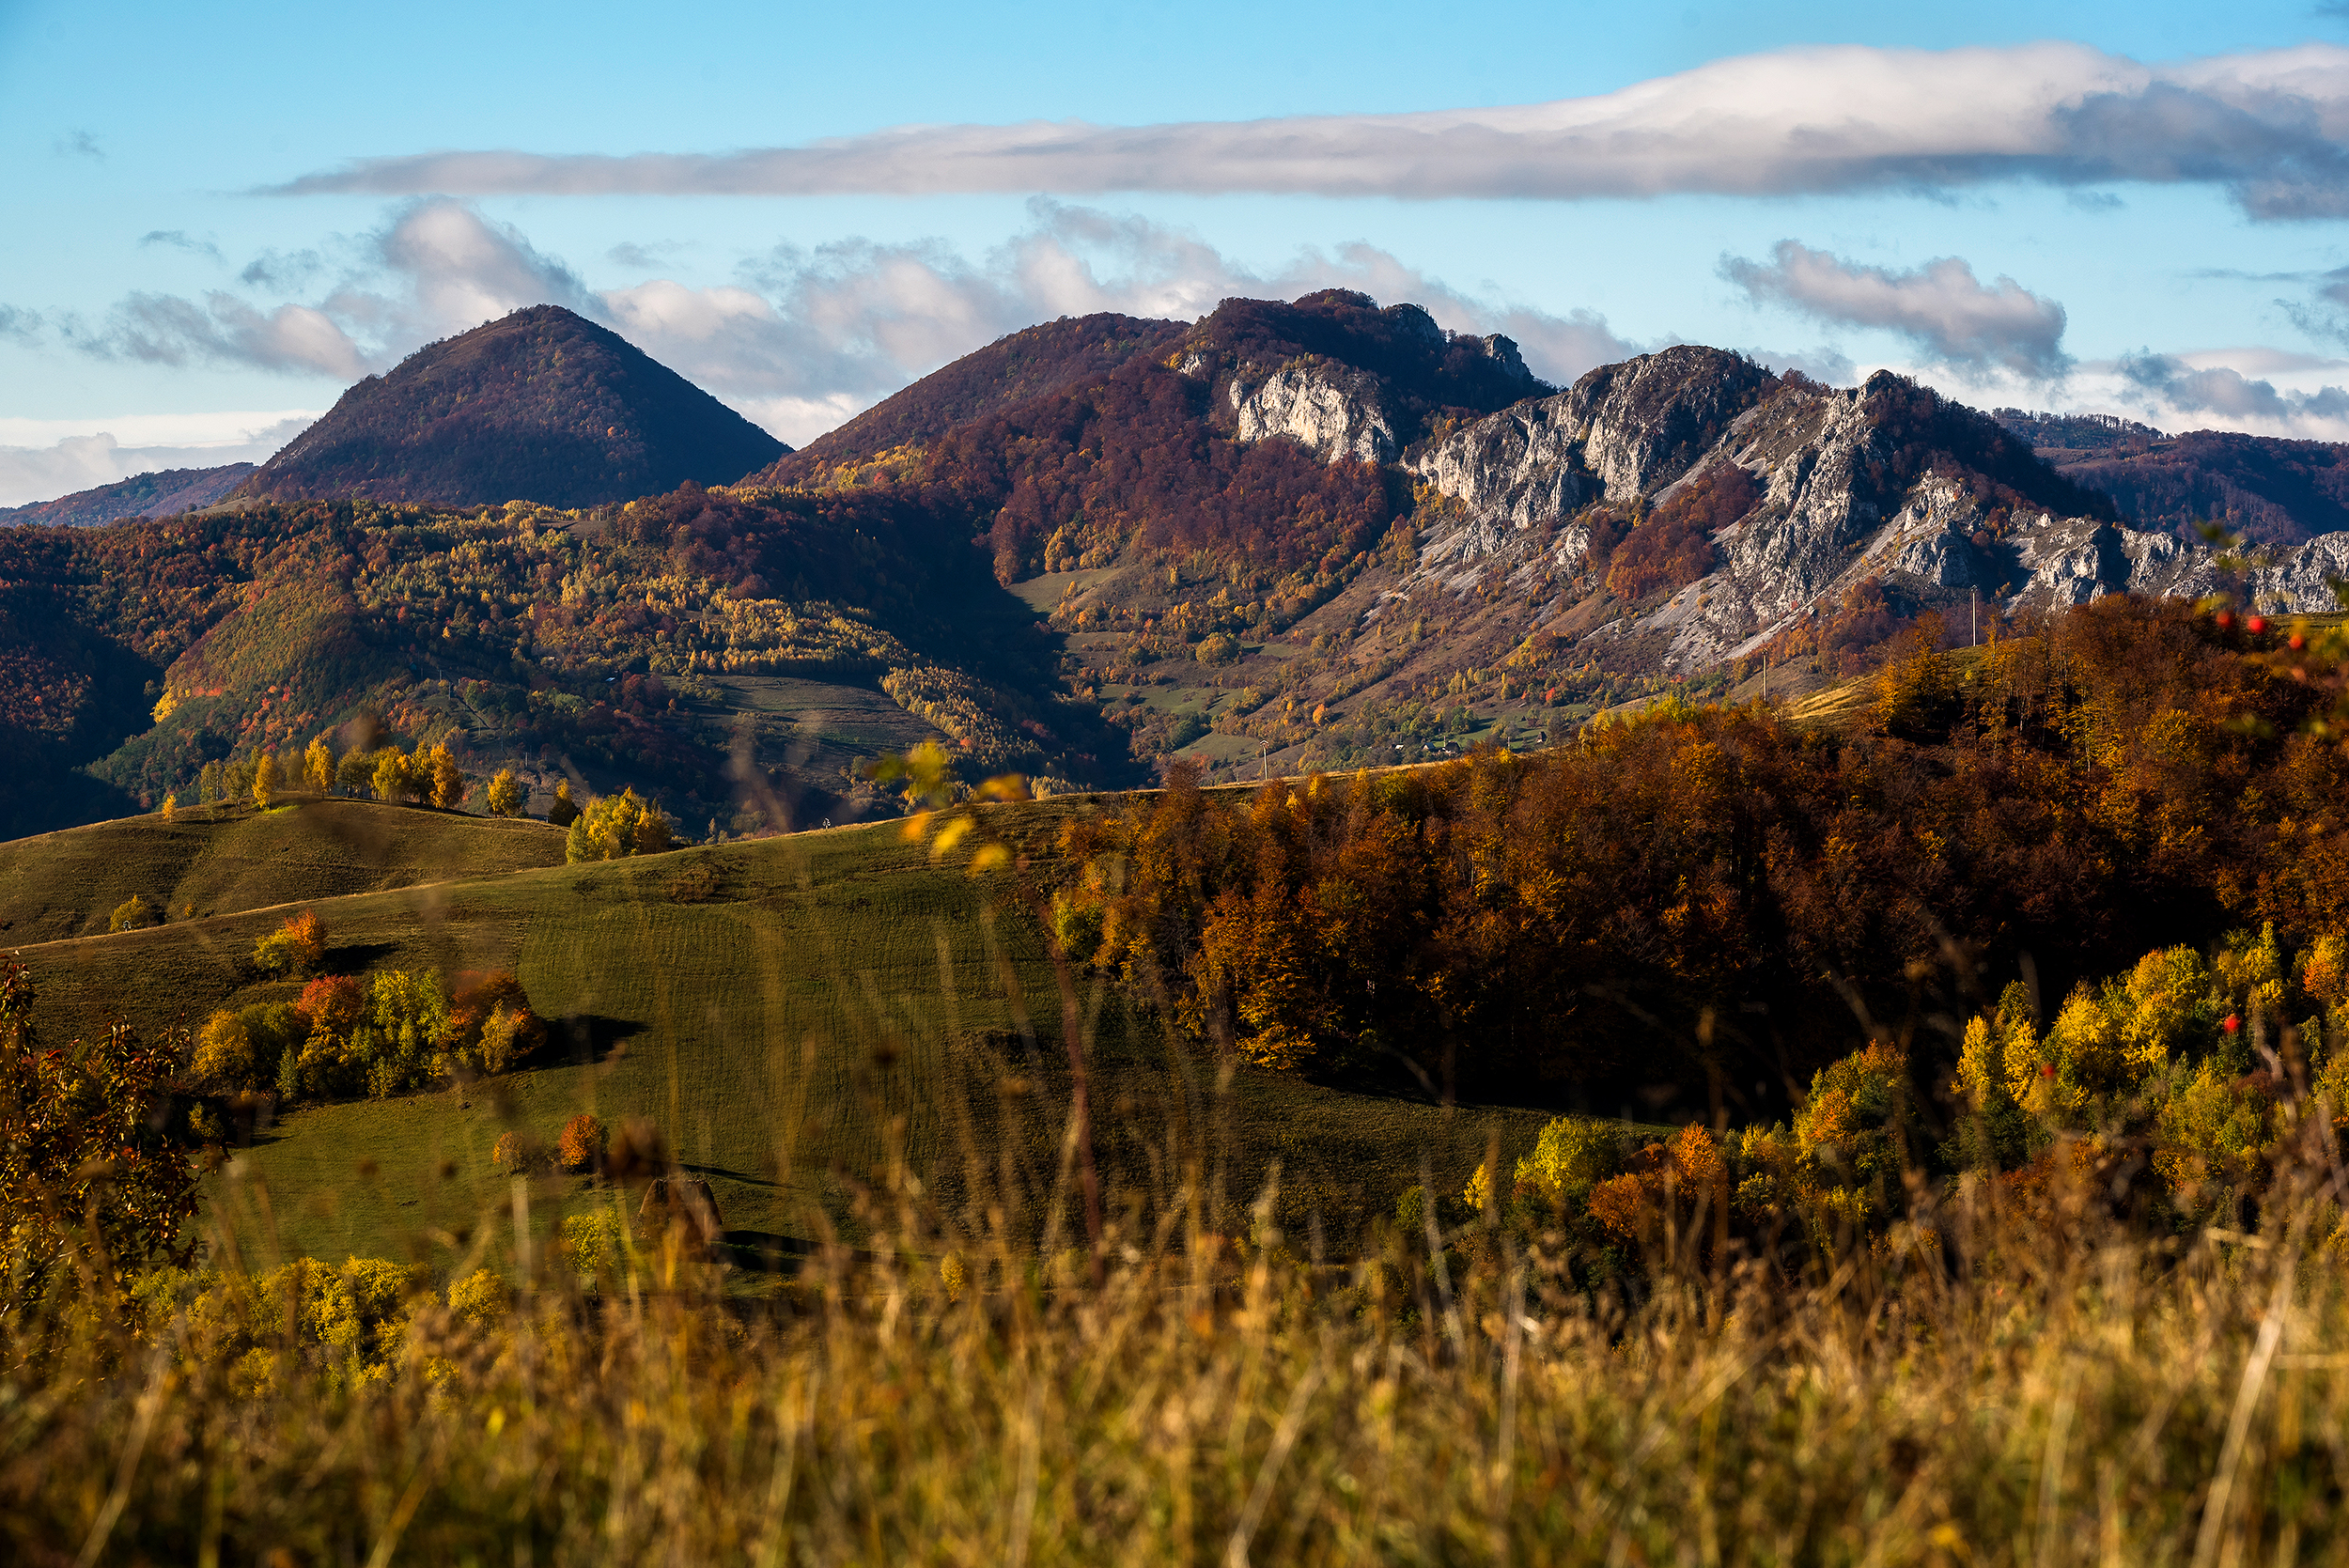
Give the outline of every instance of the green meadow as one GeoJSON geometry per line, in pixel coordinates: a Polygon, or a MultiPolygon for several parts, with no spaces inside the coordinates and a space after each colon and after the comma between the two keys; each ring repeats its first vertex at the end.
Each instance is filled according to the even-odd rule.
{"type": "MultiPolygon", "coordinates": [[[[329,971],[514,970],[552,1036],[522,1069],[499,1079],[389,1099],[300,1106],[263,1120],[207,1186],[207,1203],[254,1265],[290,1255],[395,1257],[451,1266],[474,1245],[483,1215],[498,1215],[505,1248],[512,1184],[490,1161],[497,1138],[514,1128],[551,1143],[572,1114],[652,1123],[675,1157],[710,1182],[738,1263],[794,1258],[812,1245],[810,1214],[854,1242],[863,1182],[898,1160],[950,1210],[976,1191],[1050,1192],[1060,1186],[1071,1091],[1062,989],[1033,921],[1006,898],[1007,882],[938,866],[893,823],[823,831],[590,865],[562,865],[554,829],[361,802],[315,801],[199,822],[145,816],[8,846],[0,864],[23,884],[86,876],[84,924],[134,891],[202,889],[195,917],[138,930],[28,943],[18,951],[39,983],[38,1037],[54,1043],[90,1033],[117,1013],[143,1030],[198,1025],[213,1009],[292,999],[300,985],[258,977],[250,952],[298,906],[326,922],[329,971]],[[296,900],[300,886],[371,884],[382,890],[296,900]]],[[[1242,1210],[1278,1168],[1281,1217],[1294,1234],[1342,1250],[1423,1173],[1455,1190],[1498,1140],[1513,1153],[1526,1147],[1548,1114],[1521,1107],[1455,1107],[1341,1091],[1203,1058],[1108,977],[1083,970],[1071,978],[1108,1202],[1154,1211],[1193,1176],[1242,1210]]],[[[992,809],[1022,841],[1048,845],[1068,813],[1110,809],[1114,799],[1081,797],[992,809]]],[[[534,1230],[611,1198],[586,1177],[545,1177],[531,1188],[534,1230]]],[[[69,919],[25,893],[21,924],[69,919]]]]}

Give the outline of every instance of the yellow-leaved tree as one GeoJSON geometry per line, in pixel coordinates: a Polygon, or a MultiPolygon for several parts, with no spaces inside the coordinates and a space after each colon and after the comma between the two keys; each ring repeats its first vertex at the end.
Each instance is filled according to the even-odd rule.
{"type": "Polygon", "coordinates": [[[503,817],[513,817],[520,815],[523,799],[523,792],[511,768],[501,768],[489,782],[486,794],[487,806],[490,815],[503,817]]]}
{"type": "Polygon", "coordinates": [[[469,778],[459,768],[443,741],[436,744],[417,759],[423,766],[419,770],[426,775],[422,783],[432,805],[443,810],[454,809],[461,802],[469,778]]]}
{"type": "Polygon", "coordinates": [[[397,745],[386,746],[376,757],[371,784],[378,799],[384,801],[395,801],[414,792],[413,768],[410,759],[402,753],[397,745]]]}
{"type": "Polygon", "coordinates": [[[595,800],[569,824],[566,860],[570,862],[595,862],[663,852],[672,846],[673,838],[665,816],[657,806],[640,797],[630,786],[618,796],[605,796],[595,800]]]}
{"type": "Polygon", "coordinates": [[[273,751],[263,751],[256,761],[252,787],[252,797],[257,806],[267,808],[272,804],[278,784],[277,761],[273,751]]]}
{"type": "Polygon", "coordinates": [[[324,796],[332,791],[335,778],[335,764],[328,734],[322,731],[309,744],[303,754],[303,781],[312,791],[324,796]]]}

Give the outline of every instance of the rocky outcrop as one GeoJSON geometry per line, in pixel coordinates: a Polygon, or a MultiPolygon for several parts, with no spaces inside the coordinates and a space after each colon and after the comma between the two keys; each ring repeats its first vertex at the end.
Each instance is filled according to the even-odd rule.
{"type": "MultiPolygon", "coordinates": [[[[1421,534],[1418,572],[1462,592],[1498,579],[1549,600],[1534,618],[1580,603],[1600,586],[1591,556],[1590,504],[1656,508],[1717,463],[1734,463],[1755,481],[1761,499],[1713,536],[1714,570],[1592,633],[1603,637],[1661,636],[1666,669],[1686,674],[1756,648],[1868,582],[1910,603],[1959,611],[1972,601],[2012,609],[2078,604],[2116,591],[2198,598],[2223,585],[2208,548],[2076,511],[2102,505],[2000,443],[1989,418],[1885,374],[1843,392],[1775,379],[1738,356],[1685,346],[1594,372],[1565,393],[1527,401],[1458,429],[1408,461],[1413,473],[1445,498],[1421,534]]],[[[2349,533],[2287,551],[2244,584],[2261,603],[2280,609],[2332,609],[2331,579],[2349,576],[2349,533]]]]}
{"type": "Polygon", "coordinates": [[[1779,384],[1775,376],[1743,356],[1700,346],[1683,345],[1589,372],[1559,398],[1565,404],[1564,422],[1577,432],[1582,465],[1597,479],[1608,501],[1626,503],[1647,495],[1686,474],[1717,444],[1735,420],[1779,384]]]}
{"type": "Polygon", "coordinates": [[[1379,378],[1366,371],[1331,362],[1299,360],[1261,377],[1245,370],[1233,378],[1228,392],[1237,440],[1248,442],[1279,436],[1295,440],[1329,462],[1345,458],[1379,464],[1394,458],[1400,446],[1379,378]]]}

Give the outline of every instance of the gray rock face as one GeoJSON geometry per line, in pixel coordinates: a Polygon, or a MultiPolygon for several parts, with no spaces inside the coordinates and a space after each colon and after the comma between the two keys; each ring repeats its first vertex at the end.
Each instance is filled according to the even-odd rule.
{"type": "MultiPolygon", "coordinates": [[[[2009,609],[2079,604],[2115,591],[2197,598],[2223,586],[2210,550],[2171,536],[2024,505],[1994,518],[1996,489],[1959,469],[1920,461],[1914,425],[1894,435],[1878,396],[1906,391],[1889,380],[1841,392],[1781,382],[1738,356],[1684,346],[1593,372],[1566,393],[1523,402],[1455,431],[1410,461],[1411,471],[1446,499],[1422,532],[1419,572],[1459,592],[1499,579],[1568,605],[1593,591],[1590,527],[1575,520],[1595,500],[1618,506],[1659,506],[1717,463],[1735,464],[1757,483],[1762,499],[1714,536],[1716,569],[1669,598],[1593,635],[1668,634],[1667,669],[1685,674],[1753,650],[1871,582],[1911,600],[1960,611],[1973,599],[2009,609]]],[[[2349,535],[2330,535],[2284,554],[2240,585],[2264,609],[2334,609],[2330,580],[2349,577],[2349,535]]],[[[1961,436],[1983,416],[1935,401],[1961,436]]]]}
{"type": "Polygon", "coordinates": [[[1228,391],[1238,441],[1252,442],[1278,436],[1292,438],[1329,462],[1346,458],[1368,462],[1390,462],[1398,450],[1393,419],[1386,408],[1380,381],[1369,372],[1327,361],[1299,360],[1263,376],[1245,369],[1232,380],[1228,391]]]}

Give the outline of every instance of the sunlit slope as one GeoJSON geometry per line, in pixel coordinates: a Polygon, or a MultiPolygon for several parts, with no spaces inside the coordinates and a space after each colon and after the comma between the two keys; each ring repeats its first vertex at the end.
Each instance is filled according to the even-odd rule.
{"type": "MultiPolygon", "coordinates": [[[[483,1212],[505,1213],[512,1196],[489,1157],[501,1131],[518,1126],[550,1141],[576,1110],[654,1121],[679,1157],[708,1175],[743,1247],[805,1245],[812,1204],[852,1237],[867,1230],[855,1196],[894,1148],[950,1208],[974,1190],[1025,1192],[1039,1238],[1060,1172],[1069,1094],[1059,987],[1034,930],[984,884],[940,867],[885,824],[317,902],[338,969],[515,967],[539,1011],[563,1021],[559,1040],[532,1069],[470,1091],[303,1109],[258,1139],[235,1168],[267,1191],[266,1208],[234,1199],[245,1245],[332,1256],[441,1251],[468,1243],[483,1212]]],[[[1304,1246],[1315,1214],[1334,1248],[1428,1169],[1442,1188],[1460,1187],[1496,1136],[1519,1152],[1543,1118],[1530,1110],[1464,1111],[1318,1088],[1291,1077],[1229,1069],[1176,1048],[1108,981],[1085,975],[1077,1001],[1094,1081],[1097,1145],[1112,1198],[1168,1200],[1190,1170],[1244,1207],[1279,1160],[1285,1215],[1304,1246]]],[[[146,1026],[293,990],[252,982],[243,958],[281,914],[268,911],[43,945],[23,952],[44,986],[36,1019],[52,1040],[92,1027],[117,1002],[146,1026]]],[[[578,1182],[539,1183],[537,1216],[592,1200],[578,1182]]],[[[1062,812],[1090,808],[1056,801],[1018,809],[1040,837],[1062,812]]]]}
{"type": "Polygon", "coordinates": [[[158,814],[123,818],[0,844],[0,942],[14,945],[104,932],[111,910],[135,894],[177,919],[230,913],[290,902],[458,879],[472,879],[563,862],[565,836],[544,822],[507,820],[348,800],[305,800],[265,811],[243,805],[186,811],[168,823],[158,814]]]}

